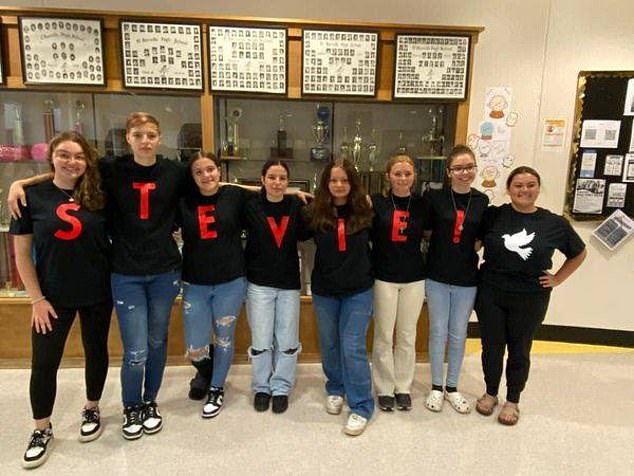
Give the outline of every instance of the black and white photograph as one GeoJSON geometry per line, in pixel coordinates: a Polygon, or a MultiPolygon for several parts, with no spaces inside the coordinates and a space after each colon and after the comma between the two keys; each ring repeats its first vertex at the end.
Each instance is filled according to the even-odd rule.
{"type": "Polygon", "coordinates": [[[378,34],[373,32],[304,30],[303,35],[302,80],[302,90],[304,94],[362,96],[374,96],[376,92],[376,84],[378,61],[378,34]]]}
{"type": "Polygon", "coordinates": [[[122,20],[120,27],[121,37],[122,67],[125,87],[138,88],[191,90],[203,90],[202,67],[201,29],[200,25],[192,24],[137,22],[122,20]]]}
{"type": "Polygon", "coordinates": [[[438,99],[454,99],[461,100],[466,98],[469,55],[469,36],[413,35],[398,34],[396,41],[395,73],[394,86],[394,98],[421,99],[433,98],[438,99]]]}
{"type": "Polygon", "coordinates": [[[286,29],[276,28],[258,28],[234,27],[218,25],[209,25],[209,46],[210,86],[213,91],[223,91],[246,92],[273,94],[286,94],[287,86],[287,34],[286,29]]]}
{"type": "Polygon", "coordinates": [[[601,214],[603,210],[603,202],[604,198],[606,181],[603,179],[585,179],[581,178],[577,180],[574,195],[573,213],[601,214]]]}
{"type": "Polygon", "coordinates": [[[20,40],[22,53],[23,79],[25,84],[61,84],[84,85],[105,85],[105,76],[103,56],[102,25],[101,20],[43,17],[19,17],[20,40]]]}
{"type": "Polygon", "coordinates": [[[624,103],[624,108],[623,115],[628,116],[634,116],[634,78],[629,79],[627,86],[625,102],[624,103]]]}
{"type": "Polygon", "coordinates": [[[604,221],[594,230],[592,234],[596,238],[607,248],[612,251],[622,244],[634,231],[634,220],[633,220],[620,210],[617,210],[604,221]]]}

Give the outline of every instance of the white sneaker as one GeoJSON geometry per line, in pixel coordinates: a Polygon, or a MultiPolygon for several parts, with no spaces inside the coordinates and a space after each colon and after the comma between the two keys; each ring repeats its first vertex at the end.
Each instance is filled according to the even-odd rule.
{"type": "Polygon", "coordinates": [[[432,390],[427,397],[425,404],[426,408],[434,412],[440,412],[442,409],[444,401],[443,398],[443,392],[438,390],[432,390]]]}
{"type": "Polygon", "coordinates": [[[357,436],[361,434],[365,429],[367,425],[368,420],[365,418],[355,413],[351,413],[344,428],[344,433],[351,436],[357,436]]]}
{"type": "Polygon", "coordinates": [[[444,391],[444,399],[448,401],[455,410],[459,413],[463,414],[467,414],[471,412],[471,407],[469,403],[463,395],[459,391],[454,392],[450,392],[444,391]]]}
{"type": "Polygon", "coordinates": [[[34,430],[31,436],[26,450],[23,456],[22,465],[26,469],[34,468],[41,465],[45,462],[49,455],[53,445],[53,438],[52,425],[49,424],[49,428],[42,430],[34,430]]]}
{"type": "Polygon", "coordinates": [[[341,413],[343,406],[343,402],[344,400],[342,396],[336,395],[328,395],[326,401],[325,405],[327,413],[334,415],[337,415],[341,413]]]}

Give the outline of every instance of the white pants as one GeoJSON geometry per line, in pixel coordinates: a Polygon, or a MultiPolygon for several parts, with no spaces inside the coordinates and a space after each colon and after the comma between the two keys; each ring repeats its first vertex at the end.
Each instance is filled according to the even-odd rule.
{"type": "Polygon", "coordinates": [[[416,353],[415,348],[417,325],[425,295],[423,280],[407,283],[393,283],[375,280],[374,289],[374,336],[372,358],[373,365],[372,369],[376,395],[393,395],[397,393],[409,393],[414,377],[416,353]],[[394,345],[394,333],[396,329],[396,342],[394,345]]]}

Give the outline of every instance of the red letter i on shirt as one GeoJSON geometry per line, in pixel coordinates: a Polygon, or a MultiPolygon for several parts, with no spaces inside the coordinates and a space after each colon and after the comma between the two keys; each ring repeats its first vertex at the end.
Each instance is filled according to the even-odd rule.
{"type": "Polygon", "coordinates": [[[215,209],[215,205],[201,205],[197,208],[199,227],[200,235],[200,239],[213,239],[217,238],[218,234],[216,230],[209,229],[209,225],[215,223],[216,219],[213,213],[215,209]]]}
{"type": "Polygon", "coordinates": [[[150,211],[149,210],[149,192],[156,189],[156,183],[148,183],[132,182],[133,189],[140,190],[140,196],[139,219],[148,219],[150,211]]]}
{"type": "Polygon", "coordinates": [[[346,245],[345,224],[345,220],[342,218],[337,218],[337,226],[338,246],[338,250],[341,252],[346,251],[346,245]]]}
{"type": "Polygon", "coordinates": [[[270,229],[273,234],[277,247],[280,248],[289,222],[289,216],[283,216],[279,228],[273,217],[267,216],[267,221],[270,229]]]}

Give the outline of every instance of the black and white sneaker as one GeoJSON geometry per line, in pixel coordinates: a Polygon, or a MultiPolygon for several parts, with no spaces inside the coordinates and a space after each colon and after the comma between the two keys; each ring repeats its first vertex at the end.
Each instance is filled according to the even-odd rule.
{"type": "Polygon", "coordinates": [[[147,434],[153,434],[159,432],[162,428],[163,419],[160,413],[156,402],[146,402],[143,413],[143,423],[142,421],[143,431],[147,434]]]}
{"type": "Polygon", "coordinates": [[[82,412],[82,419],[79,440],[81,442],[89,442],[95,440],[101,435],[103,428],[100,421],[100,412],[98,407],[88,409],[84,408],[82,412]]]}
{"type": "Polygon", "coordinates": [[[48,428],[44,430],[34,430],[31,436],[26,450],[23,457],[22,464],[23,468],[34,468],[43,464],[50,454],[53,444],[53,438],[52,425],[49,424],[48,428]]]}
{"type": "Polygon", "coordinates": [[[143,434],[143,405],[124,407],[122,431],[123,437],[128,440],[134,440],[140,438],[143,434]]]}
{"type": "Polygon", "coordinates": [[[224,398],[224,389],[217,387],[211,387],[209,391],[208,397],[202,411],[202,418],[212,418],[217,416],[220,412],[222,410],[224,398]]]}

